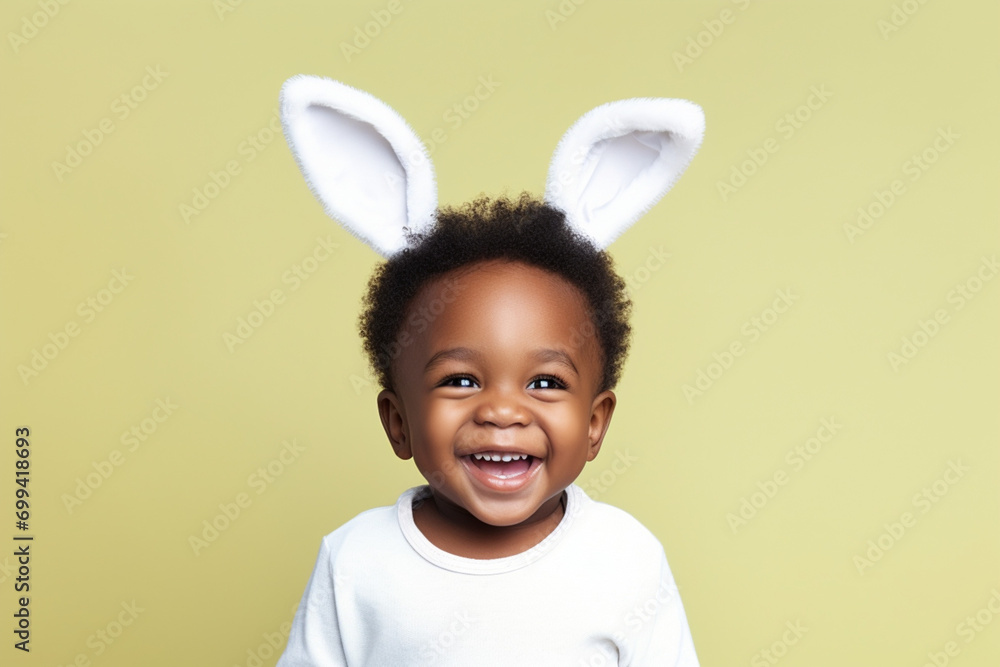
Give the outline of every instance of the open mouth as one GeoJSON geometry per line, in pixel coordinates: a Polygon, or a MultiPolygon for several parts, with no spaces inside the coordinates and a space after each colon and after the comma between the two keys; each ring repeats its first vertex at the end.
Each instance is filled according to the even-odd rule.
{"type": "Polygon", "coordinates": [[[519,452],[483,451],[459,457],[471,476],[481,488],[496,492],[507,493],[518,492],[530,485],[537,476],[544,462],[542,458],[519,452]]]}
{"type": "Polygon", "coordinates": [[[515,478],[526,474],[539,459],[530,455],[524,454],[498,453],[484,452],[470,455],[466,457],[470,460],[471,464],[488,475],[502,479],[515,478]]]}

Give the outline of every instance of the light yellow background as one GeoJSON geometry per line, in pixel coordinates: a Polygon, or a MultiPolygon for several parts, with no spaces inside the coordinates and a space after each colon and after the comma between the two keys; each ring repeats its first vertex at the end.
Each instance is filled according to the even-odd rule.
{"type": "Polygon", "coordinates": [[[998,254],[998,6],[990,1],[698,2],[401,2],[402,10],[350,59],[341,50],[388,2],[69,2],[22,43],[11,42],[42,9],[38,1],[16,0],[2,6],[0,157],[2,309],[0,512],[0,664],[67,665],[82,655],[94,665],[254,665],[270,634],[286,632],[324,535],[365,509],[392,504],[404,489],[423,482],[411,464],[394,458],[379,423],[356,328],[360,297],[379,256],[322,214],[280,134],[251,152],[247,137],[266,137],[282,81],[298,72],[327,76],[371,92],[398,110],[426,142],[441,127],[447,140],[432,145],[441,203],[457,204],[481,193],[543,192],[549,157],[563,132],[584,112],[608,100],[644,96],[681,97],[700,103],[708,119],[704,145],[673,191],[609,249],[633,284],[635,338],[604,449],[578,481],[596,498],[630,511],[661,538],[680,589],[699,656],[705,666],[770,664],[759,651],[777,650],[781,666],[916,665],[954,640],[960,667],[1000,665],[1000,617],[968,636],[957,628],[1000,591],[1000,492],[997,420],[1000,280],[992,276],[960,310],[954,293],[998,254]],[[14,428],[31,427],[31,654],[13,650],[14,428]],[[222,337],[275,288],[286,298],[248,340],[230,351],[222,337]],[[52,166],[107,117],[115,128],[61,181],[52,166]],[[282,277],[328,236],[340,247],[295,291],[282,277]],[[250,500],[237,519],[196,554],[189,541],[243,492],[250,500]],[[201,213],[186,221],[180,211],[232,160],[240,170],[201,213]],[[873,224],[851,239],[845,228],[898,179],[905,189],[873,224]],[[35,377],[18,371],[71,321],[81,328],[35,377]],[[777,151],[725,199],[719,186],[770,138],[777,151]],[[905,511],[916,520],[870,568],[856,562],[905,511]],[[817,434],[824,417],[843,425],[800,470],[785,457],[817,434]],[[940,309],[948,319],[905,365],[889,360],[940,309]],[[774,302],[779,289],[798,297],[755,341],[742,330],[774,302]],[[121,268],[134,278],[89,322],[77,305],[97,297],[121,268]],[[482,76],[499,84],[458,127],[443,115],[474,92],[482,76]],[[79,505],[65,501],[117,449],[122,463],[79,505]],[[123,119],[112,105],[142,83],[150,67],[166,74],[123,119]],[[913,497],[942,478],[951,461],[968,468],[933,504],[913,497]],[[133,600],[143,610],[110,645],[97,639],[133,600]],[[709,365],[736,341],[746,350],[723,373],[709,365]],[[120,438],[143,422],[155,431],[132,452],[120,438]],[[936,161],[912,181],[905,164],[928,149],[936,161]],[[689,401],[682,388],[711,370],[718,379],[689,401]],[[761,505],[745,525],[732,523],[744,500],[761,505]],[[282,442],[294,439],[304,450],[279,467],[282,442]],[[151,421],[158,399],[178,406],[162,423],[151,421]],[[936,133],[949,128],[958,138],[934,156],[936,133]],[[808,630],[782,653],[787,622],[808,630]],[[671,254],[661,269],[646,272],[652,248],[671,254]],[[806,119],[789,137],[781,119],[797,112],[806,119]],[[813,86],[830,96],[804,112],[813,86]],[[255,470],[282,470],[261,488],[255,470]]]}

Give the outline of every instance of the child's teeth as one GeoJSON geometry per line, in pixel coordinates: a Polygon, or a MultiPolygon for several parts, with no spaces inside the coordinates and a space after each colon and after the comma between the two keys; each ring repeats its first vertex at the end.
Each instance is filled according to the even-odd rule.
{"type": "Polygon", "coordinates": [[[482,460],[498,462],[502,461],[505,462],[515,461],[519,460],[526,459],[528,455],[522,454],[489,454],[477,453],[472,456],[478,460],[482,460]]]}

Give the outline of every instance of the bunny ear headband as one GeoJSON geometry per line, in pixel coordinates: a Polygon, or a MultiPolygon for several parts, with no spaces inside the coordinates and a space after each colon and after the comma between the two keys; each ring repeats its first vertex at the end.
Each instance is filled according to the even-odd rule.
{"type": "MultiPolygon", "coordinates": [[[[281,118],[286,139],[310,188],[329,215],[386,259],[407,248],[405,230],[422,232],[433,226],[437,202],[437,189],[432,162],[423,143],[397,111],[368,93],[323,77],[296,74],[284,83],[280,95],[281,118]]],[[[544,200],[565,212],[567,224],[590,239],[595,246],[603,250],[662,198],[684,171],[702,143],[705,116],[699,106],[684,99],[636,98],[604,103],[581,116],[564,135],[555,150],[549,168],[544,200]]]]}

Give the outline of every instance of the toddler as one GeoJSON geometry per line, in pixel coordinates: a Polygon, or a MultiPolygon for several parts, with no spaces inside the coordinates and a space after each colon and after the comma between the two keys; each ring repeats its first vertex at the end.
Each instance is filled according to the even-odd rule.
{"type": "Polygon", "coordinates": [[[555,156],[545,201],[523,192],[517,199],[481,197],[462,206],[437,208],[429,160],[405,122],[376,98],[336,82],[301,75],[288,81],[281,95],[286,136],[314,193],[343,225],[387,258],[370,279],[360,320],[362,341],[382,389],[377,397],[378,414],[395,456],[412,460],[428,484],[404,490],[394,505],[367,510],[325,536],[277,667],[448,665],[478,667],[698,665],[687,619],[663,548],[655,536],[627,512],[590,498],[574,481],[599,452],[616,406],[615,389],[629,348],[631,301],[604,247],[657,201],[684,169],[701,142],[700,109],[688,102],[678,108],[698,110],[691,127],[667,113],[668,129],[641,122],[622,109],[581,133],[587,115],[565,136],[555,156]]]}

